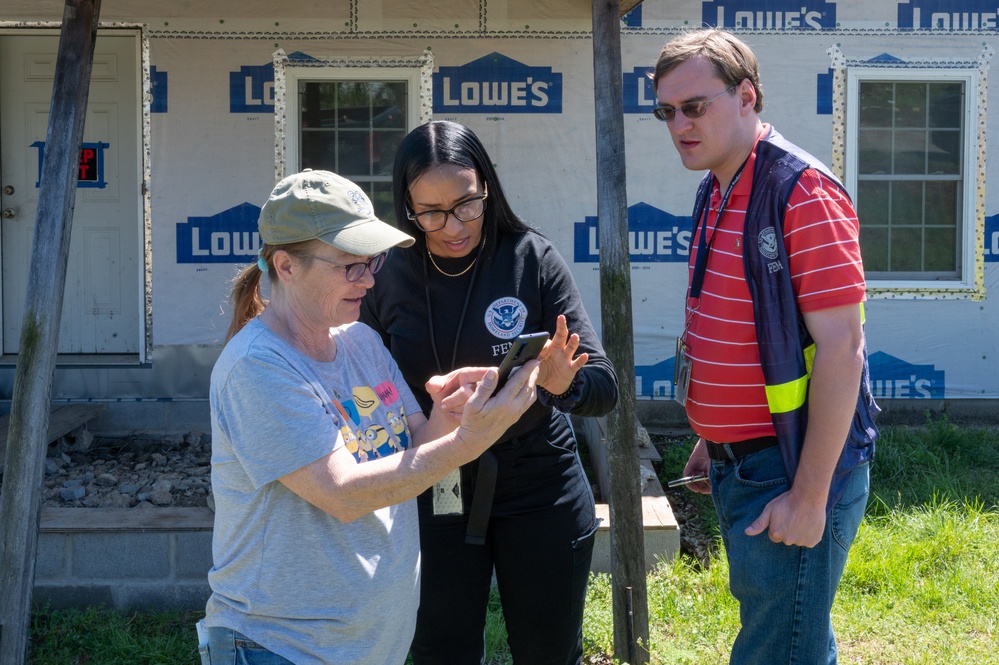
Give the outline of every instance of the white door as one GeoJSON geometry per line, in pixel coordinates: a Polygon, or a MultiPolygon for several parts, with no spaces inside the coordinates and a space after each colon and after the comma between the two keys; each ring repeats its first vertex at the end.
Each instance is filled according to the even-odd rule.
{"type": "MultiPolygon", "coordinates": [[[[141,247],[143,220],[139,187],[139,53],[137,32],[100,31],[97,38],[83,142],[59,341],[59,354],[139,354],[141,333],[142,254],[141,247]]],[[[2,287],[2,351],[7,358],[18,353],[39,190],[40,166],[48,122],[59,34],[33,34],[0,33],[0,211],[0,283],[2,287]]]]}

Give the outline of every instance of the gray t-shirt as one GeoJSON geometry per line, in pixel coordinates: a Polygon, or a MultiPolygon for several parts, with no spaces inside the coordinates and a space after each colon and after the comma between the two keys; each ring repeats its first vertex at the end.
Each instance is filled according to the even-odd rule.
{"type": "Polygon", "coordinates": [[[419,598],[419,535],[415,500],[380,509],[346,524],[311,505],[277,480],[323,457],[344,444],[360,462],[410,447],[410,434],[404,418],[420,408],[383,343],[371,329],[357,322],[333,330],[338,351],[334,362],[317,362],[298,352],[255,318],[224,347],[211,376],[212,448],[212,482],[216,511],[213,539],[213,566],[208,577],[213,592],[206,607],[206,625],[233,628],[298,665],[310,663],[404,663],[412,637],[419,598]]]}

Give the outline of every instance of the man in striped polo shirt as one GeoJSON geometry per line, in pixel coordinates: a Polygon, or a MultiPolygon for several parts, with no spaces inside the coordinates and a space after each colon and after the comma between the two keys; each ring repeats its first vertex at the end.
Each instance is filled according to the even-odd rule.
{"type": "Polygon", "coordinates": [[[653,74],[657,100],[655,116],[664,122],[686,169],[707,171],[695,203],[684,329],[677,346],[676,393],[698,438],[683,475],[708,474],[708,480],[687,485],[692,491],[712,494],[730,567],[730,589],[740,603],[741,627],[732,649],[731,664],[837,663],[837,650],[829,613],[847,555],[865,510],[868,493],[868,465],[878,433],[873,421],[878,410],[870,394],[862,320],[865,282],[858,239],[859,223],[849,196],[827,168],[760,120],[763,98],[756,57],[745,43],[725,31],[710,29],[684,33],[664,45],[653,74]]]}

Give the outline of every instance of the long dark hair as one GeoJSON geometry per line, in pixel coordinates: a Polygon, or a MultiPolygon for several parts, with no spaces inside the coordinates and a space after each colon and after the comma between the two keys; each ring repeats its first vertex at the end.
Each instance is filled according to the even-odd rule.
{"type": "MultiPolygon", "coordinates": [[[[472,130],[463,125],[448,121],[431,121],[412,130],[401,142],[396,153],[393,171],[393,193],[395,216],[400,229],[416,238],[418,247],[425,249],[426,245],[425,234],[419,226],[407,217],[410,184],[432,167],[444,164],[450,164],[474,169],[487,188],[488,199],[484,215],[483,233],[489,238],[495,238],[497,234],[519,233],[534,230],[513,212],[505,195],[494,167],[482,143],[472,130]]],[[[412,252],[417,256],[423,252],[412,252]]]]}

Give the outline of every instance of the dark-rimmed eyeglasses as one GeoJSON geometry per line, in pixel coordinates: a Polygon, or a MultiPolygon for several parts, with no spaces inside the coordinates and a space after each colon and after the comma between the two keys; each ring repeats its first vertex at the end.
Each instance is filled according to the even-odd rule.
{"type": "Polygon", "coordinates": [[[414,213],[407,208],[407,217],[414,222],[425,232],[433,232],[441,229],[446,225],[448,216],[452,216],[462,223],[469,223],[481,217],[484,212],[488,194],[483,194],[463,201],[448,210],[429,210],[418,213],[414,213]]]}
{"type": "Polygon", "coordinates": [[[652,113],[658,120],[666,122],[671,122],[675,119],[675,115],[678,110],[689,119],[694,119],[702,117],[706,112],[707,108],[711,103],[738,86],[738,83],[731,86],[717,95],[706,101],[690,102],[682,104],[678,107],[674,107],[669,105],[661,105],[653,108],[652,113]]]}
{"type": "Polygon", "coordinates": [[[345,276],[348,282],[355,282],[361,279],[366,269],[373,275],[377,273],[382,267],[387,256],[387,251],[374,256],[366,262],[360,262],[348,264],[343,264],[315,255],[311,255],[312,258],[331,265],[345,269],[345,276]]]}

